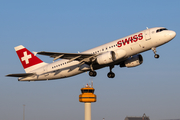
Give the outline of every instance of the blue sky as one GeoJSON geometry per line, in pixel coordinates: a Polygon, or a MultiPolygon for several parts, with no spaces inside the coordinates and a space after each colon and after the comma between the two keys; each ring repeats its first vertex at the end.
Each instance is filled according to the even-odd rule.
{"type": "MultiPolygon", "coordinates": [[[[23,119],[23,104],[26,104],[26,120],[50,120],[48,119],[59,120],[75,119],[77,120],[84,119],[84,104],[77,101],[82,87],[92,79],[85,73],[69,78],[51,81],[31,82],[18,82],[16,78],[11,78],[5,77],[6,74],[13,73],[24,73],[23,68],[14,50],[14,47],[22,44],[31,51],[43,51],[66,52],[74,53],[81,52],[100,45],[145,29],[148,28],[161,26],[176,31],[177,35],[173,40],[157,49],[157,53],[160,55],[160,59],[155,59],[152,50],[142,53],[144,61],[142,65],[134,68],[121,68],[117,65],[113,70],[117,76],[113,79],[106,78],[109,71],[109,67],[97,71],[97,77],[93,78],[95,90],[97,97],[97,102],[92,104],[92,119],[101,119],[105,118],[106,120],[115,119],[123,120],[127,116],[142,116],[144,112],[149,116],[151,120],[174,119],[180,118],[180,103],[180,78],[179,31],[180,33],[179,24],[180,18],[179,13],[180,0],[167,1],[169,0],[156,0],[146,1],[140,0],[136,1],[132,0],[124,1],[110,1],[106,0],[94,1],[80,1],[82,0],[72,1],[68,0],[64,1],[54,0],[50,1],[44,0],[37,0],[25,1],[19,0],[15,1],[9,0],[2,0],[0,3],[0,38],[1,42],[0,47],[1,60],[0,87],[0,120],[16,120],[23,119]]],[[[50,63],[52,59],[45,56],[38,56],[44,61],[50,63]]]]}

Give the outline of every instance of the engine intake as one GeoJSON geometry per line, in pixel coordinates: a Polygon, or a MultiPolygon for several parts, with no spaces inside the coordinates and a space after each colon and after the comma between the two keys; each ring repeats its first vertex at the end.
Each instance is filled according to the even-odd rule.
{"type": "Polygon", "coordinates": [[[130,68],[131,67],[135,67],[143,63],[143,58],[141,54],[136,54],[138,55],[135,55],[131,57],[130,57],[121,63],[120,62],[120,67],[126,67],[130,68]]]}

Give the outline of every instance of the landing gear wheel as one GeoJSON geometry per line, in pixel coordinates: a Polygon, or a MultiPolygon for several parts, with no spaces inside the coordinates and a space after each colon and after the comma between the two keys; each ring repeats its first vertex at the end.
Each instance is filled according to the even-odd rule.
{"type": "Polygon", "coordinates": [[[151,50],[153,51],[155,55],[154,56],[155,58],[159,58],[159,55],[155,53],[158,51],[156,51],[156,47],[152,47],[151,50]]]}
{"type": "Polygon", "coordinates": [[[89,76],[94,77],[97,75],[96,71],[89,71],[89,76]]]}
{"type": "Polygon", "coordinates": [[[157,54],[154,55],[155,58],[159,58],[159,55],[157,54]]]}
{"type": "Polygon", "coordinates": [[[112,72],[110,72],[107,74],[108,78],[114,78],[115,76],[116,75],[112,72]]]}

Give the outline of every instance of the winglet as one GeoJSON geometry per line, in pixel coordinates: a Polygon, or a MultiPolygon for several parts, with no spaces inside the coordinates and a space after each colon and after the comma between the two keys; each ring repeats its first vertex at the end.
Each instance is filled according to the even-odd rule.
{"type": "Polygon", "coordinates": [[[38,52],[32,51],[35,56],[36,56],[38,52]]]}

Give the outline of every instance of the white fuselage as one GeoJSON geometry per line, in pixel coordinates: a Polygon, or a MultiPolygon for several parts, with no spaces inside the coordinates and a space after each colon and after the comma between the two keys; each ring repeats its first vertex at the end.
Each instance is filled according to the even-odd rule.
{"type": "MultiPolygon", "coordinates": [[[[157,28],[152,28],[144,30],[117,40],[108,43],[94,48],[83,52],[81,53],[96,54],[100,54],[109,51],[123,50],[126,51],[125,59],[129,58],[129,57],[145,51],[149,50],[154,47],[157,47],[164,44],[168,42],[174,38],[176,33],[174,31],[168,30],[157,32],[157,30],[163,28],[161,27],[155,27],[157,28]]],[[[68,60],[64,59],[62,59],[57,61],[50,64],[44,66],[35,70],[31,71],[32,73],[36,73],[37,75],[29,77],[23,78],[19,78],[20,81],[26,81],[41,80],[45,80],[58,79],[73,76],[81,73],[90,70],[90,66],[88,64],[78,65],[81,63],[78,61],[73,61],[68,63],[68,60]]],[[[96,64],[92,65],[94,69],[99,69],[110,65],[116,65],[123,60],[121,59],[114,61],[111,63],[102,65],[96,64]]]]}

